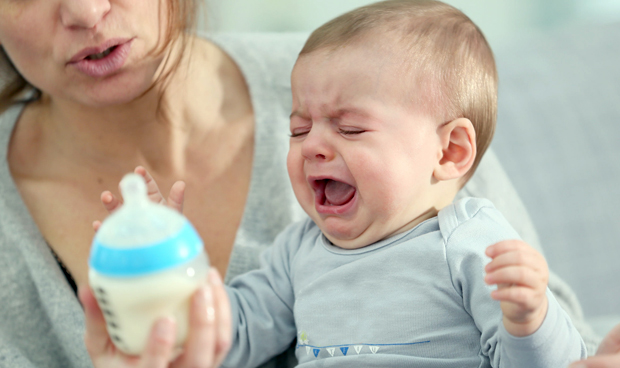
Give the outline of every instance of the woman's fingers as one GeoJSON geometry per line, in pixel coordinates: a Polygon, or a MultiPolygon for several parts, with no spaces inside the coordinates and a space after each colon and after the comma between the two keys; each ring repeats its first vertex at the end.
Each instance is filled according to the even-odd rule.
{"type": "Polygon", "coordinates": [[[174,353],[174,347],[176,339],[176,323],[171,317],[165,317],[160,319],[156,322],[151,330],[147,344],[141,359],[140,365],[141,367],[156,368],[163,368],[168,367],[174,353]]]}
{"type": "Polygon", "coordinates": [[[217,342],[215,354],[215,365],[218,366],[223,362],[230,348],[232,341],[232,319],[230,302],[221,278],[219,274],[216,270],[212,269],[210,273],[210,280],[214,296],[217,320],[217,342]]]}
{"type": "Polygon", "coordinates": [[[193,296],[190,310],[188,335],[183,354],[179,358],[175,363],[175,367],[211,367],[215,360],[216,330],[216,320],[213,294],[210,286],[206,285],[198,290],[193,296]]]}
{"type": "Polygon", "coordinates": [[[98,356],[104,354],[108,348],[111,342],[106,327],[106,323],[102,312],[99,307],[92,291],[88,286],[80,286],[78,292],[78,297],[84,309],[85,315],[85,322],[86,330],[84,339],[87,350],[92,357],[98,356]]]}
{"type": "Polygon", "coordinates": [[[597,351],[597,355],[613,354],[617,354],[620,360],[620,324],[618,324],[606,335],[599,346],[597,351]]]}
{"type": "Polygon", "coordinates": [[[226,356],[230,346],[231,334],[231,324],[230,305],[227,294],[216,270],[210,270],[208,280],[208,284],[197,291],[193,297],[190,313],[188,338],[185,345],[183,354],[174,362],[174,367],[218,367],[226,356]]]}
{"type": "Polygon", "coordinates": [[[616,354],[614,355],[598,356],[591,357],[586,360],[576,362],[570,365],[569,368],[616,368],[620,367],[620,354],[616,354]]]}

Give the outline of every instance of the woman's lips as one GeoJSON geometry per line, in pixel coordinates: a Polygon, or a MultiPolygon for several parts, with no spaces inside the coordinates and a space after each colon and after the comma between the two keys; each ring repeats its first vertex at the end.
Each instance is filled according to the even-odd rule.
{"type": "Polygon", "coordinates": [[[68,65],[75,67],[79,71],[93,78],[103,78],[113,74],[123,67],[129,55],[133,39],[127,40],[111,40],[96,48],[88,48],[83,50],[78,53],[69,61],[68,65]],[[109,54],[99,59],[89,59],[88,56],[102,53],[111,48],[113,48],[109,54]]]}

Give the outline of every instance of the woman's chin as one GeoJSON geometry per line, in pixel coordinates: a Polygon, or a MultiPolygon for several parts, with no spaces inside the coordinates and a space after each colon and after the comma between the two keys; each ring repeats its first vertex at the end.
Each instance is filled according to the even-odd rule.
{"type": "Polygon", "coordinates": [[[78,78],[72,83],[67,83],[62,90],[56,91],[57,95],[61,95],[86,107],[102,108],[117,105],[122,105],[130,103],[143,96],[152,89],[156,79],[157,68],[155,65],[151,67],[131,68],[120,72],[116,74],[99,80],[95,80],[90,78],[78,78]]]}
{"type": "Polygon", "coordinates": [[[84,91],[76,91],[73,95],[73,99],[80,104],[88,107],[101,108],[119,105],[125,105],[135,101],[146,94],[153,85],[153,81],[143,82],[139,83],[109,83],[102,83],[92,86],[84,91]]]}
{"type": "Polygon", "coordinates": [[[135,101],[143,95],[143,91],[140,93],[131,93],[123,92],[125,93],[107,94],[99,94],[95,95],[87,96],[80,98],[79,103],[87,107],[98,108],[103,108],[122,105],[126,105],[131,103],[135,101]]]}

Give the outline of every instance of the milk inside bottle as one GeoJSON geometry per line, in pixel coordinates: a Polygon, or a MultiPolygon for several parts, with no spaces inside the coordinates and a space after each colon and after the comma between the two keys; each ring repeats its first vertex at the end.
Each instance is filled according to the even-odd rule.
{"type": "Polygon", "coordinates": [[[127,174],[120,183],[124,204],[104,221],[94,237],[89,260],[89,282],[105,318],[109,334],[116,347],[126,354],[137,355],[144,350],[151,328],[156,320],[165,316],[174,316],[177,325],[176,346],[182,346],[187,335],[189,307],[192,294],[205,283],[208,269],[208,258],[204,252],[203,243],[196,231],[184,216],[163,205],[153,203],[148,199],[146,185],[143,178],[136,174],[127,174]]]}

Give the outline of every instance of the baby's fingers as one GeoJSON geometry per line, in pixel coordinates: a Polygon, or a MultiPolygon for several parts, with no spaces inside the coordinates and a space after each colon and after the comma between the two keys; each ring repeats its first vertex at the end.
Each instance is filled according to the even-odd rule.
{"type": "Polygon", "coordinates": [[[490,273],[499,269],[511,266],[522,266],[531,268],[539,272],[546,272],[547,267],[546,262],[541,254],[534,251],[529,252],[527,251],[511,251],[509,252],[500,254],[485,266],[485,272],[490,273]]]}
{"type": "MultiPolygon", "coordinates": [[[[104,191],[101,195],[101,201],[105,209],[110,213],[116,211],[122,204],[112,193],[108,191],[104,191]]],[[[103,223],[99,220],[95,220],[92,224],[94,231],[97,232],[103,223]]]]}
{"type": "Polygon", "coordinates": [[[517,286],[513,285],[500,288],[491,292],[491,297],[495,300],[506,302],[510,302],[518,305],[522,307],[527,307],[527,301],[537,299],[538,295],[533,289],[527,287],[517,286]]]}
{"type": "Polygon", "coordinates": [[[181,181],[178,181],[173,184],[170,191],[167,203],[169,207],[181,213],[183,212],[183,208],[185,188],[185,183],[181,181]]]}
{"type": "Polygon", "coordinates": [[[104,207],[110,214],[117,210],[122,205],[121,201],[114,196],[110,191],[104,191],[101,195],[100,199],[104,207]]]}
{"type": "Polygon", "coordinates": [[[153,178],[143,166],[137,166],[133,172],[137,174],[142,176],[145,180],[147,188],[147,193],[149,198],[152,202],[165,204],[166,202],[164,198],[159,189],[157,184],[153,178]]]}
{"type": "Polygon", "coordinates": [[[485,277],[485,282],[490,285],[501,284],[515,284],[520,286],[524,286],[532,288],[542,289],[547,286],[547,281],[544,275],[530,268],[518,266],[510,266],[499,269],[487,274],[485,277]]]}
{"type": "Polygon", "coordinates": [[[505,253],[517,251],[522,251],[532,249],[528,244],[522,241],[518,240],[505,240],[494,244],[488,247],[485,252],[488,257],[493,258],[505,253]]]}

